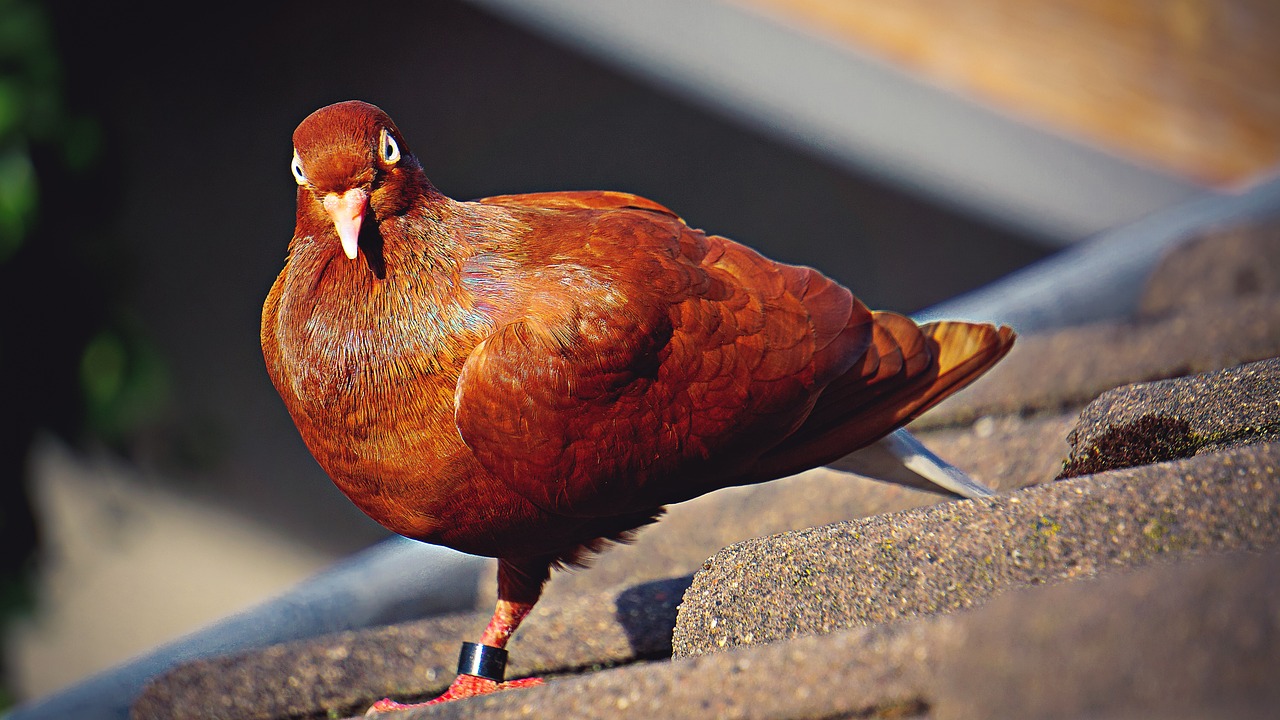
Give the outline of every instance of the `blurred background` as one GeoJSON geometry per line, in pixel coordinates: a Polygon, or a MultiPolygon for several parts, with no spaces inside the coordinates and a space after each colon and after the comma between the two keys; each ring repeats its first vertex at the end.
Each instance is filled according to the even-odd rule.
{"type": "Polygon", "coordinates": [[[0,484],[0,707],[49,692],[274,593],[388,534],[348,504],[308,455],[264,373],[258,341],[260,304],[283,262],[294,219],[290,134],[300,119],[324,104],[359,97],[391,113],[437,187],[455,198],[558,189],[614,189],[638,193],[670,206],[691,224],[748,243],[774,258],[820,267],[873,306],[910,312],[984,284],[1073,242],[1192,198],[1242,189],[1273,173],[1280,159],[1280,10],[1272,0],[1018,1],[653,0],[629,3],[576,0],[429,0],[364,6],[330,1],[260,3],[87,5],[68,1],[0,0],[0,484]]]}

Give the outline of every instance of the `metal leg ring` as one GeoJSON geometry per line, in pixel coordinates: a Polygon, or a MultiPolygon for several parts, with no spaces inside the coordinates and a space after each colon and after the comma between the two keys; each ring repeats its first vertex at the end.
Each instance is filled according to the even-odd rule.
{"type": "Polygon", "coordinates": [[[503,682],[508,654],[506,650],[482,644],[463,641],[459,657],[458,673],[481,677],[499,683],[503,682]]]}

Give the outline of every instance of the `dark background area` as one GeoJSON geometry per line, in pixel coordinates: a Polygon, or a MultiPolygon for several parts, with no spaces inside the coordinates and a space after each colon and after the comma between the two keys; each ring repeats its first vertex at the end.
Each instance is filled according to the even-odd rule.
{"type": "Polygon", "coordinates": [[[78,168],[33,150],[40,186],[39,219],[23,247],[3,265],[5,403],[14,428],[6,452],[5,503],[19,502],[25,445],[39,428],[53,428],[76,443],[103,444],[213,503],[224,504],[334,552],[354,551],[385,534],[334,490],[304,448],[263,370],[257,332],[261,303],[282,262],[293,224],[295,186],[288,170],[291,131],[311,110],[356,97],[379,105],[393,116],[437,187],[454,198],[561,189],[610,189],[634,192],[668,205],[693,225],[742,241],[775,258],[819,267],[873,306],[910,312],[997,278],[1046,252],[1025,238],[847,172],[562,49],[456,0],[369,5],[335,2],[93,5],[53,0],[44,5],[60,65],[59,85],[67,114],[91,126],[92,161],[78,168]],[[111,328],[107,357],[123,368],[115,405],[85,401],[86,352],[102,351],[102,328],[111,328]]]}

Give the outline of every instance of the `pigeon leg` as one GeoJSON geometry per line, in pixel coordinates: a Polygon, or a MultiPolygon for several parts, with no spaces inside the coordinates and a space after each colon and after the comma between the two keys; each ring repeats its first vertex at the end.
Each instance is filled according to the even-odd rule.
{"type": "Polygon", "coordinates": [[[501,559],[499,566],[499,597],[494,614],[478,643],[464,642],[460,655],[458,676],[444,694],[424,703],[404,704],[385,698],[374,703],[366,713],[366,718],[388,712],[452,701],[505,690],[536,686],[544,683],[541,678],[526,678],[505,682],[504,673],[507,655],[505,648],[511,636],[533,608],[541,592],[542,586],[549,574],[550,560],[518,564],[501,559]]]}

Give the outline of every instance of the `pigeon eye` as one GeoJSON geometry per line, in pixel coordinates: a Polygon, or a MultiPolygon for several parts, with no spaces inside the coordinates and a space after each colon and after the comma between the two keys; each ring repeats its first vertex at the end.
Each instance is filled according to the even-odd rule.
{"type": "Polygon", "coordinates": [[[291,163],[291,170],[298,185],[303,186],[307,185],[308,181],[302,169],[300,158],[295,150],[291,163]]]}
{"type": "Polygon", "coordinates": [[[381,129],[380,146],[380,153],[382,161],[387,164],[395,164],[401,157],[400,150],[395,140],[386,128],[381,129]]]}

